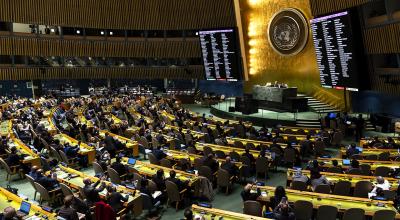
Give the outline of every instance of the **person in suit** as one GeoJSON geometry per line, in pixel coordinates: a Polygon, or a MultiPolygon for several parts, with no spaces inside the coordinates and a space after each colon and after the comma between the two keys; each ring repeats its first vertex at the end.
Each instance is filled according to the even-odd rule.
{"type": "Polygon", "coordinates": [[[116,161],[115,162],[111,164],[111,168],[115,170],[120,176],[127,174],[128,170],[128,168],[124,165],[121,163],[121,157],[116,157],[116,161]]]}
{"type": "Polygon", "coordinates": [[[105,150],[107,150],[110,154],[112,158],[115,157],[117,149],[116,149],[114,137],[113,139],[112,135],[111,137],[107,131],[105,134],[104,144],[105,142],[105,150]]]}
{"type": "Polygon", "coordinates": [[[73,196],[71,195],[69,195],[64,198],[64,204],[61,208],[58,213],[58,217],[59,216],[67,220],[79,220],[78,214],[76,210],[71,207],[73,199],[73,196]]]}
{"type": "Polygon", "coordinates": [[[225,162],[221,165],[221,169],[223,169],[227,171],[231,176],[237,176],[239,170],[237,166],[232,162],[230,157],[228,156],[227,155],[225,162]]]}
{"type": "Polygon", "coordinates": [[[162,169],[158,169],[156,174],[152,177],[153,182],[157,185],[157,189],[160,191],[165,191],[166,187],[165,184],[164,171],[162,169]]]}
{"type": "Polygon", "coordinates": [[[19,155],[17,153],[17,149],[16,147],[12,147],[10,150],[10,152],[6,160],[7,164],[10,166],[19,166],[21,162],[20,159],[21,159],[19,155]]]}
{"type": "Polygon", "coordinates": [[[250,152],[250,151],[249,147],[246,147],[245,151],[246,152],[241,155],[244,156],[245,156],[250,159],[251,163],[253,164],[255,163],[255,159],[254,157],[250,152]]]}
{"type": "Polygon", "coordinates": [[[171,170],[170,173],[170,177],[165,180],[175,183],[177,186],[179,191],[181,191],[186,188],[188,187],[188,183],[186,182],[182,182],[180,179],[176,178],[176,172],[173,170],[171,170]]]}
{"type": "Polygon", "coordinates": [[[243,200],[243,202],[251,200],[252,201],[257,201],[257,198],[261,195],[261,191],[260,188],[257,188],[257,192],[253,193],[252,194],[251,189],[253,185],[254,184],[247,184],[244,188],[242,192],[241,191],[241,196],[243,200]]]}
{"type": "Polygon", "coordinates": [[[46,176],[43,174],[43,170],[39,169],[37,172],[37,175],[36,182],[43,186],[46,189],[50,191],[59,187],[59,184],[55,176],[52,174],[46,176]],[[53,178],[54,176],[55,178],[53,178]]]}
{"type": "Polygon", "coordinates": [[[120,194],[122,193],[117,192],[115,187],[111,185],[109,185],[108,187],[107,185],[108,199],[108,204],[112,207],[116,214],[117,213],[123,208],[123,203],[128,201],[129,197],[129,195],[126,195],[125,197],[120,194]]]}
{"type": "Polygon", "coordinates": [[[31,171],[27,174],[35,180],[37,179],[37,172],[39,168],[36,166],[32,166],[31,171]]]}
{"type": "Polygon", "coordinates": [[[153,154],[157,159],[158,160],[160,160],[168,156],[164,153],[165,152],[161,150],[161,146],[156,147],[158,148],[154,148],[152,152],[153,154]]]}
{"type": "Polygon", "coordinates": [[[219,167],[219,166],[218,162],[214,159],[214,155],[212,154],[210,154],[204,159],[203,164],[205,166],[209,166],[212,171],[212,173],[218,172],[217,171],[219,167]]]}
{"type": "Polygon", "coordinates": [[[99,201],[100,201],[99,191],[100,192],[104,190],[106,186],[104,182],[101,183],[100,187],[96,187],[100,184],[101,180],[98,180],[94,185],[90,179],[91,178],[85,178],[83,181],[84,185],[83,190],[84,193],[86,198],[87,198],[87,202],[89,205],[90,206],[99,201]]]}
{"type": "Polygon", "coordinates": [[[348,158],[351,158],[353,155],[358,154],[361,152],[357,149],[356,144],[352,143],[348,149],[347,148],[346,154],[348,158]]]}

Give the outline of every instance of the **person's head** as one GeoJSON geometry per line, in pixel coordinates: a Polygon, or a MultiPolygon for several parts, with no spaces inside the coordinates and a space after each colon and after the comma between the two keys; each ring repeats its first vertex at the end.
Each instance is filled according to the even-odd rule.
{"type": "Polygon", "coordinates": [[[385,180],[384,179],[382,176],[378,176],[377,178],[376,176],[376,180],[378,184],[383,184],[385,180]]]}
{"type": "Polygon", "coordinates": [[[66,207],[70,207],[72,204],[73,199],[73,195],[69,195],[65,197],[64,198],[64,206],[66,207]]]}
{"type": "Polygon", "coordinates": [[[225,160],[226,163],[231,163],[231,157],[227,156],[225,160]]]}
{"type": "Polygon", "coordinates": [[[116,157],[116,162],[119,163],[121,162],[121,157],[117,156],[119,157],[116,157]]]}
{"type": "Polygon", "coordinates": [[[116,192],[116,188],[114,186],[110,185],[108,185],[107,188],[107,190],[109,193],[116,192]]]}
{"type": "Polygon", "coordinates": [[[250,192],[251,190],[252,185],[251,184],[247,184],[244,188],[245,193],[246,192],[250,192]]]}
{"type": "Polygon", "coordinates": [[[3,211],[4,219],[12,219],[17,216],[17,214],[15,208],[14,208],[10,206],[8,207],[6,207],[3,211]]]}
{"type": "Polygon", "coordinates": [[[359,164],[358,160],[354,159],[351,161],[351,167],[354,168],[359,168],[359,164]]]}
{"type": "Polygon", "coordinates": [[[92,183],[90,179],[91,178],[85,178],[84,177],[83,182],[85,185],[90,185],[92,183]]]}
{"type": "Polygon", "coordinates": [[[192,220],[193,218],[193,213],[191,209],[190,208],[186,208],[188,209],[185,209],[184,214],[185,220],[192,220]]]}
{"type": "Polygon", "coordinates": [[[211,153],[209,154],[208,155],[208,159],[213,159],[214,157],[215,156],[211,153]]]}
{"type": "Polygon", "coordinates": [[[38,177],[39,176],[43,176],[43,170],[42,169],[38,169],[37,172],[38,177]]]}
{"type": "Polygon", "coordinates": [[[10,149],[11,153],[15,154],[17,150],[16,147],[13,147],[10,149]]]}
{"type": "Polygon", "coordinates": [[[248,155],[250,152],[250,151],[249,147],[246,147],[245,151],[248,155]]]}
{"type": "Polygon", "coordinates": [[[163,178],[164,174],[164,171],[162,169],[158,169],[160,170],[157,170],[156,176],[159,178],[163,178]]]}
{"type": "Polygon", "coordinates": [[[312,164],[313,166],[313,168],[318,168],[319,166],[319,164],[317,160],[313,160],[312,164]]]}
{"type": "Polygon", "coordinates": [[[177,173],[173,170],[170,171],[170,176],[171,178],[175,178],[176,174],[177,173]]]}
{"type": "Polygon", "coordinates": [[[275,199],[280,201],[282,198],[283,197],[287,196],[286,195],[286,192],[284,187],[283,186],[280,186],[276,187],[274,194],[275,199]]]}
{"type": "Polygon", "coordinates": [[[302,171],[300,170],[296,170],[294,175],[295,177],[299,177],[302,176],[302,171]]]}
{"type": "Polygon", "coordinates": [[[332,160],[333,167],[334,165],[335,167],[338,166],[338,161],[336,160],[332,160]]]}
{"type": "Polygon", "coordinates": [[[322,176],[321,175],[318,169],[311,169],[310,173],[311,173],[310,177],[312,178],[310,179],[318,179],[322,176]]]}
{"type": "Polygon", "coordinates": [[[355,149],[356,148],[356,144],[354,143],[353,143],[349,146],[351,146],[351,148],[355,149]]]}
{"type": "Polygon", "coordinates": [[[309,140],[311,139],[311,135],[309,134],[308,133],[306,137],[308,141],[309,140]]]}

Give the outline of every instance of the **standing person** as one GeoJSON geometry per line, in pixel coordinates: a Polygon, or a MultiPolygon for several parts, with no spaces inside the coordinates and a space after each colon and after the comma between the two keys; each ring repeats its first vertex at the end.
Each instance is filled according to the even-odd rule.
{"type": "Polygon", "coordinates": [[[359,114],[359,115],[355,123],[356,123],[356,134],[355,141],[358,142],[363,136],[363,132],[365,125],[365,120],[363,119],[362,114],[359,114]]]}

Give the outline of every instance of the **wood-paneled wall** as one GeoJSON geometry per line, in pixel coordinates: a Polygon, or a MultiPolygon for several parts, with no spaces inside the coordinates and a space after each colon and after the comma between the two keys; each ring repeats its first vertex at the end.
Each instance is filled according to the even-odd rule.
{"type": "Polygon", "coordinates": [[[200,79],[204,79],[204,70],[203,66],[190,66],[185,68],[150,68],[146,67],[124,68],[22,68],[0,67],[0,80],[32,80],[55,79],[108,79],[106,78],[115,79],[158,79],[162,78],[177,79],[190,79],[195,78],[200,79]]]}
{"type": "Polygon", "coordinates": [[[0,55],[10,55],[43,56],[71,56],[116,57],[140,57],[145,58],[149,57],[166,58],[201,58],[201,52],[200,43],[197,41],[133,41],[121,42],[117,41],[113,42],[107,41],[89,41],[71,40],[49,39],[15,37],[17,38],[0,38],[0,55]]]}
{"type": "Polygon", "coordinates": [[[377,27],[364,30],[364,40],[366,49],[368,54],[381,54],[396,53],[400,53],[400,39],[399,41],[400,33],[400,23],[394,23],[396,24],[391,24],[377,27]]]}
{"type": "Polygon", "coordinates": [[[20,23],[58,25],[62,26],[102,28],[111,29],[150,30],[169,30],[235,27],[235,22],[234,5],[233,0],[119,0],[115,1],[109,0],[0,0],[0,19],[4,21],[11,21],[20,23]]]}
{"type": "Polygon", "coordinates": [[[310,0],[311,9],[312,13],[314,16],[323,15],[329,13],[335,12],[346,9],[361,5],[372,1],[377,1],[375,0],[310,0]]]}

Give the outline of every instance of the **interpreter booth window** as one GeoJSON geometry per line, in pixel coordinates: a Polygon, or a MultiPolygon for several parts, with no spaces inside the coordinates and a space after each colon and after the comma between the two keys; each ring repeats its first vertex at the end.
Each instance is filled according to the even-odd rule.
{"type": "Polygon", "coordinates": [[[128,30],[127,33],[127,37],[130,38],[144,38],[146,35],[144,30],[128,30]]]}
{"type": "Polygon", "coordinates": [[[40,25],[38,25],[39,34],[43,35],[47,35],[49,36],[53,35],[55,36],[60,34],[60,27],[58,26],[41,25],[40,25]]]}
{"type": "Polygon", "coordinates": [[[14,33],[29,34],[37,34],[38,32],[38,27],[35,25],[31,24],[17,23],[13,23],[13,31],[14,33]]]}
{"type": "Polygon", "coordinates": [[[108,38],[124,38],[125,36],[125,31],[123,30],[113,29],[109,29],[111,30],[107,30],[106,33],[108,38]]]}

